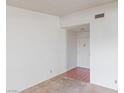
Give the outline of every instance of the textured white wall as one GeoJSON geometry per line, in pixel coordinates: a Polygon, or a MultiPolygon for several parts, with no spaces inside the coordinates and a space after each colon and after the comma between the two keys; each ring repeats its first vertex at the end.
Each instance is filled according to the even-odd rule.
{"type": "Polygon", "coordinates": [[[77,66],[79,67],[90,68],[90,31],[84,32],[86,31],[81,31],[77,32],[77,66]]]}
{"type": "Polygon", "coordinates": [[[7,7],[7,90],[14,91],[16,90],[19,91],[32,86],[43,81],[48,79],[54,76],[64,72],[66,68],[65,57],[66,57],[65,53],[66,49],[65,42],[66,42],[65,35],[66,33],[60,29],[60,23],[59,17],[49,15],[40,13],[33,12],[21,9],[8,6],[7,7]],[[50,70],[52,70],[52,73],[50,73],[50,70]]]}
{"type": "MultiPolygon", "coordinates": [[[[12,7],[7,7],[7,89],[12,90],[17,90],[19,91],[36,84],[47,79],[65,71],[66,67],[66,31],[60,29],[59,18],[55,16],[46,15],[46,14],[37,13],[12,7]],[[52,68],[53,72],[54,73],[49,73],[52,68]]],[[[91,83],[97,84],[103,86],[114,89],[117,89],[117,84],[113,83],[115,82],[113,81],[117,79],[117,3],[113,3],[111,4],[105,5],[90,9],[69,15],[61,18],[61,27],[65,27],[83,24],[90,23],[90,36],[91,34],[90,40],[90,44],[91,56],[90,60],[91,78],[91,83]],[[104,12],[105,14],[105,18],[98,20],[94,20],[94,15],[98,13],[102,13],[104,12]]]]}
{"type": "Polygon", "coordinates": [[[68,69],[72,69],[76,67],[77,67],[77,33],[74,31],[67,31],[67,69],[70,70],[68,69]]]}
{"type": "Polygon", "coordinates": [[[116,85],[114,81],[117,80],[117,59],[118,58],[117,47],[118,43],[117,42],[118,35],[117,24],[118,23],[117,20],[117,2],[113,2],[115,3],[112,3],[97,7],[71,14],[72,15],[68,15],[61,18],[61,23],[62,27],[67,27],[72,26],[85,24],[90,23],[90,50],[91,54],[90,61],[90,67],[91,79],[91,83],[97,84],[106,87],[111,88],[117,90],[117,83],[116,85]],[[100,19],[96,19],[95,21],[94,14],[105,13],[105,17],[100,19]]]}
{"type": "Polygon", "coordinates": [[[118,90],[117,89],[117,84],[114,82],[117,80],[118,62],[118,30],[117,25],[118,27],[117,6],[112,6],[109,8],[104,10],[105,14],[105,18],[96,20],[94,19],[92,20],[91,25],[91,30],[90,37],[91,35],[90,40],[91,48],[91,81],[92,83],[97,84],[110,88],[118,90]]]}

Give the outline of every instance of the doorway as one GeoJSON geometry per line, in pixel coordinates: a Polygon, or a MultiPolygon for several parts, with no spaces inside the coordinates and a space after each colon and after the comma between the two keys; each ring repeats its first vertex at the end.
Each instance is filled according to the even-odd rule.
{"type": "Polygon", "coordinates": [[[66,28],[67,34],[67,68],[68,72],[66,73],[65,74],[66,77],[68,77],[79,80],[86,82],[90,82],[90,24],[84,24],[82,25],[74,26],[66,28]]]}

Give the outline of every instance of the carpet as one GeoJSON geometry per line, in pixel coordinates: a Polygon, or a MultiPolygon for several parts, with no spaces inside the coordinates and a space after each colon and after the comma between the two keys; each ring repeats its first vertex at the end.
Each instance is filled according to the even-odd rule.
{"type": "Polygon", "coordinates": [[[19,93],[116,93],[118,92],[110,89],[109,89],[94,85],[87,83],[86,83],[79,81],[69,78],[61,76],[57,76],[59,77],[56,77],[41,83],[37,85],[25,90],[19,93]]]}

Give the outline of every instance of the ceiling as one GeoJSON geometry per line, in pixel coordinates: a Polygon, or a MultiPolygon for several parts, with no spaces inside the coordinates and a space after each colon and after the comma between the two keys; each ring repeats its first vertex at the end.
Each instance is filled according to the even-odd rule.
{"type": "Polygon", "coordinates": [[[35,11],[49,14],[60,16],[66,15],[77,11],[93,7],[104,4],[109,3],[117,0],[7,0],[7,4],[13,6],[26,9],[35,11]]]}
{"type": "Polygon", "coordinates": [[[84,25],[80,25],[68,27],[64,28],[68,31],[75,31],[78,32],[76,31],[80,32],[78,31],[89,32],[90,30],[90,24],[82,24],[84,25]]]}

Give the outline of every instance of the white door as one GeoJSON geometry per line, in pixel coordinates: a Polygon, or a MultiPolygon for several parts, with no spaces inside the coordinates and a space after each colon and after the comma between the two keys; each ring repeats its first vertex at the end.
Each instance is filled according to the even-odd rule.
{"type": "Polygon", "coordinates": [[[78,65],[79,67],[90,68],[90,35],[89,34],[91,33],[87,32],[79,32],[77,36],[78,39],[77,40],[78,50],[77,48],[78,52],[78,56],[77,61],[78,59],[78,65]]]}

